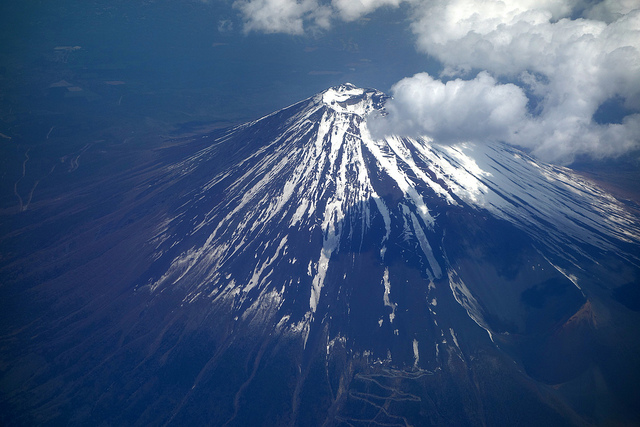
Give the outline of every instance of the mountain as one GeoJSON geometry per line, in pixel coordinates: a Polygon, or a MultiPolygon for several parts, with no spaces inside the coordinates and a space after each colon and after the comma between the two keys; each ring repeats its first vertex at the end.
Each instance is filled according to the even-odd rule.
{"type": "Polygon", "coordinates": [[[106,174],[71,185],[65,194],[50,192],[48,200],[21,214],[5,214],[15,225],[5,236],[0,295],[8,305],[1,319],[0,405],[3,424],[232,425],[564,425],[640,423],[636,402],[640,400],[640,223],[635,210],[569,169],[545,164],[510,146],[495,142],[440,145],[426,138],[372,137],[366,124],[369,113],[384,114],[385,94],[345,83],[254,122],[198,136],[169,140],[160,148],[106,174]]]}

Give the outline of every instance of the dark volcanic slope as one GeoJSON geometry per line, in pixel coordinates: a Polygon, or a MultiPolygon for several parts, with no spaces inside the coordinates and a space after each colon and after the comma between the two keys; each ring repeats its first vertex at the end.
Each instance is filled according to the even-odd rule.
{"type": "Polygon", "coordinates": [[[10,250],[2,261],[2,296],[9,307],[1,319],[0,401],[5,424],[55,424],[364,425],[541,425],[638,422],[639,378],[639,221],[613,197],[566,169],[543,164],[510,147],[493,143],[442,146],[422,138],[372,138],[366,126],[365,115],[384,106],[385,95],[344,84],[252,123],[176,144],[153,161],[78,191],[63,205],[58,197],[16,220],[17,228],[2,239],[10,250]],[[42,233],[50,235],[38,251],[20,253],[21,241],[42,233]],[[103,189],[111,204],[94,194],[79,206],[83,193],[103,189]]]}

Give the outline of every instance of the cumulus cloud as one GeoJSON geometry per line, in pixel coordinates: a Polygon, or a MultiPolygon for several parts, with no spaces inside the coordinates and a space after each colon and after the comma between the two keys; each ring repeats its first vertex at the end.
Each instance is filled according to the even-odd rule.
{"type": "Polygon", "coordinates": [[[506,140],[513,139],[514,133],[527,116],[527,98],[521,88],[513,84],[499,84],[487,72],[482,72],[473,80],[452,80],[444,83],[424,72],[402,80],[394,85],[392,89],[393,99],[387,102],[386,109],[389,114],[385,117],[371,118],[369,125],[375,137],[393,133],[413,136],[428,135],[441,142],[457,142],[472,139],[494,139],[506,140]]]}
{"type": "Polygon", "coordinates": [[[471,70],[485,70],[494,76],[514,79],[534,97],[539,98],[537,115],[513,124],[517,129],[506,141],[532,149],[539,156],[551,161],[570,162],[577,154],[590,154],[596,157],[616,155],[638,145],[640,136],[637,132],[637,117],[629,116],[620,124],[597,124],[592,117],[602,103],[616,97],[623,98],[627,108],[637,110],[640,105],[640,9],[627,10],[621,2],[597,5],[585,13],[591,15],[608,13],[609,17],[619,17],[609,23],[593,19],[567,19],[575,4],[559,0],[507,2],[487,0],[479,4],[471,0],[452,0],[414,8],[412,28],[417,37],[417,47],[441,61],[448,76],[464,75],[471,70]]]}
{"type": "Polygon", "coordinates": [[[635,0],[606,0],[596,3],[584,0],[387,0],[235,0],[245,19],[245,31],[281,32],[300,35],[310,28],[329,28],[333,20],[353,21],[381,7],[396,7],[405,2],[408,6],[410,27],[415,37],[417,49],[440,61],[444,69],[438,80],[423,73],[400,81],[391,89],[395,99],[389,104],[386,124],[375,124],[381,130],[409,133],[421,131],[432,137],[446,140],[465,139],[498,139],[527,148],[546,160],[567,163],[580,154],[589,154],[595,157],[612,156],[640,146],[639,118],[640,106],[640,8],[635,0]],[[611,99],[621,99],[629,115],[616,123],[597,123],[593,118],[599,107],[611,99]]]}

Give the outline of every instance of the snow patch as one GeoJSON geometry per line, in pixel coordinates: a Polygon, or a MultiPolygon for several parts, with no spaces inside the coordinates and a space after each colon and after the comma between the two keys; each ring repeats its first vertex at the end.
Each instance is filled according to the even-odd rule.
{"type": "Polygon", "coordinates": [[[450,288],[455,299],[465,310],[471,319],[489,334],[490,338],[492,338],[490,329],[483,317],[481,307],[464,283],[458,276],[456,272],[451,269],[448,274],[450,288]]]}
{"type": "Polygon", "coordinates": [[[384,306],[391,307],[392,311],[389,315],[389,320],[392,324],[395,317],[395,312],[398,304],[390,302],[390,295],[391,287],[389,279],[389,271],[386,267],[383,276],[383,281],[384,289],[383,300],[384,306]]]}

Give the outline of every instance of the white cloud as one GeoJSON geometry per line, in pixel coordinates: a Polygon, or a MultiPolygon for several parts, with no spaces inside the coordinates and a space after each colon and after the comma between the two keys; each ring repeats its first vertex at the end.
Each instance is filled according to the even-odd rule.
{"type": "Polygon", "coordinates": [[[340,19],[347,22],[356,20],[372,12],[381,7],[397,7],[407,0],[256,0],[235,0],[234,7],[240,11],[244,19],[244,32],[284,33],[295,35],[300,35],[310,30],[322,29],[326,30],[330,28],[332,20],[340,19]]]}
{"type": "Polygon", "coordinates": [[[332,6],[341,18],[346,21],[352,21],[358,19],[367,14],[368,14],[381,7],[397,7],[405,0],[332,0],[332,6]]]}
{"type": "Polygon", "coordinates": [[[589,28],[594,24],[599,28],[605,25],[594,21],[580,21],[586,28],[576,28],[568,34],[558,30],[556,35],[565,40],[553,39],[551,20],[561,18],[568,12],[568,8],[560,6],[561,1],[523,1],[503,2],[499,0],[487,0],[480,3],[472,0],[454,0],[452,1],[435,1],[426,5],[421,4],[413,9],[411,28],[417,37],[417,45],[420,50],[438,58],[453,72],[479,68],[491,70],[499,69],[501,73],[519,71],[526,68],[541,58],[532,57],[531,53],[544,54],[549,46],[555,47],[559,42],[565,44],[574,33],[581,34],[599,31],[598,28],[589,28]],[[546,2],[548,8],[543,7],[546,2]]]}
{"type": "Polygon", "coordinates": [[[392,89],[393,99],[387,102],[386,109],[389,114],[385,117],[370,118],[369,125],[374,135],[397,133],[408,135],[427,135],[441,142],[455,142],[472,139],[508,140],[513,138],[513,134],[527,117],[526,105],[527,99],[522,89],[512,84],[499,84],[485,71],[472,80],[455,79],[445,83],[435,79],[426,73],[421,73],[402,80],[394,85],[392,89]]]}
{"type": "Polygon", "coordinates": [[[243,15],[245,32],[255,31],[269,33],[283,33],[295,35],[302,35],[309,26],[325,29],[329,29],[332,10],[328,7],[320,4],[315,0],[238,0],[233,4],[243,15]]]}
{"type": "MultiPolygon", "coordinates": [[[[619,18],[610,23],[592,19],[565,19],[575,4],[553,0],[508,2],[489,0],[479,3],[469,0],[430,3],[427,7],[415,6],[412,29],[416,35],[418,48],[440,60],[446,68],[444,73],[454,76],[476,69],[486,70],[496,77],[502,76],[517,80],[522,87],[529,89],[540,98],[538,116],[518,124],[518,134],[506,141],[531,149],[546,160],[570,162],[576,154],[590,154],[596,157],[619,154],[640,144],[640,136],[637,132],[636,120],[632,116],[619,125],[600,125],[594,122],[593,115],[601,104],[614,97],[622,97],[627,107],[633,109],[640,107],[640,9],[629,11],[610,2],[607,10],[621,11],[619,18]]],[[[594,14],[597,7],[587,13],[594,14]]]]}

